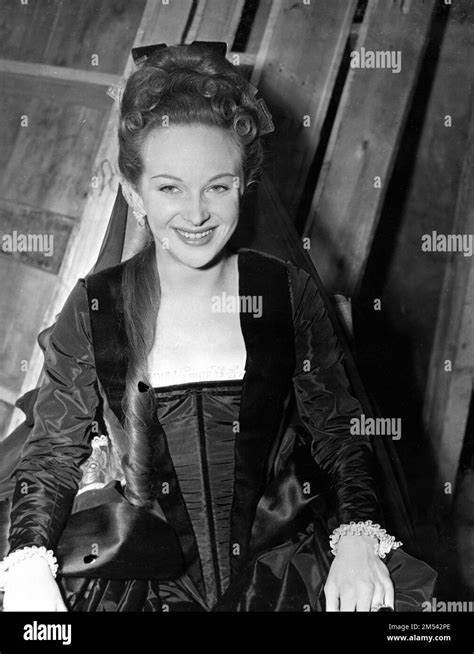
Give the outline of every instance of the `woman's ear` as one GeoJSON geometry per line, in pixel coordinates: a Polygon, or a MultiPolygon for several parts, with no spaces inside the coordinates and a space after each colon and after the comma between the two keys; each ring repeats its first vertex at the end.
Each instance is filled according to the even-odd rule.
{"type": "Polygon", "coordinates": [[[142,217],[146,215],[146,212],[144,207],[142,198],[133,185],[126,179],[122,178],[121,181],[122,192],[128,204],[136,216],[140,216],[142,217]]]}

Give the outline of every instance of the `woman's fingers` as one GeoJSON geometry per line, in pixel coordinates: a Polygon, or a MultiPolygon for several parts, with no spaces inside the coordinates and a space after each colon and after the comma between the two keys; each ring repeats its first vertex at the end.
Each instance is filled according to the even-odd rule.
{"type": "Polygon", "coordinates": [[[350,611],[350,612],[355,611],[357,598],[356,592],[354,586],[346,584],[341,587],[340,594],[340,610],[345,612],[350,611]]]}
{"type": "Polygon", "coordinates": [[[372,611],[370,610],[376,610],[381,607],[385,604],[385,587],[381,584],[376,584],[373,592],[369,608],[364,610],[372,611]]]}
{"type": "Polygon", "coordinates": [[[361,582],[357,584],[356,589],[356,610],[360,612],[360,611],[369,612],[372,605],[374,593],[375,588],[373,584],[361,582]]]}
{"type": "Polygon", "coordinates": [[[326,605],[326,612],[348,611],[368,612],[376,607],[389,606],[393,609],[393,586],[391,583],[383,585],[378,583],[374,584],[362,582],[355,584],[344,584],[341,588],[331,585],[325,587],[326,605]]]}
{"type": "Polygon", "coordinates": [[[394,589],[392,581],[391,582],[390,577],[385,583],[385,593],[384,602],[385,606],[389,606],[390,607],[394,610],[394,589]]]}
{"type": "Polygon", "coordinates": [[[339,592],[336,586],[332,584],[326,584],[324,589],[326,602],[326,612],[334,612],[339,611],[339,592]]]}

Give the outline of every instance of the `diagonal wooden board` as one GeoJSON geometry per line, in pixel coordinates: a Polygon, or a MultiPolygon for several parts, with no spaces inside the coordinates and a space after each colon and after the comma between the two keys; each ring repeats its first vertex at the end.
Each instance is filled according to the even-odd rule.
{"type": "Polygon", "coordinates": [[[266,166],[286,210],[294,221],[302,195],[310,166],[318,145],[327,110],[350,30],[357,3],[353,0],[314,0],[309,4],[287,0],[275,0],[272,4],[256,59],[256,63],[251,80],[270,107],[276,128],[275,134],[271,138],[272,156],[266,166]]]}
{"type": "Polygon", "coordinates": [[[372,2],[368,4],[355,50],[401,52],[401,72],[395,73],[388,68],[350,68],[321,171],[304,234],[311,239],[311,257],[329,291],[351,297],[357,291],[376,229],[398,146],[418,75],[419,68],[426,45],[435,4],[434,0],[408,3],[402,0],[391,2],[372,2]],[[379,177],[382,188],[377,187],[379,177]]]}
{"type": "Polygon", "coordinates": [[[190,43],[195,40],[206,41],[225,41],[230,51],[235,37],[244,6],[244,0],[198,0],[196,10],[192,21],[185,39],[185,43],[190,43]]]}
{"type": "MultiPolygon", "coordinates": [[[[463,445],[473,388],[474,362],[474,262],[472,256],[464,256],[462,252],[451,252],[446,270],[429,370],[428,382],[425,397],[423,417],[426,430],[430,435],[439,475],[439,497],[443,498],[443,503],[449,506],[453,497],[461,452],[463,445]]],[[[474,103],[471,96],[471,116],[470,133],[458,195],[453,230],[453,234],[474,236],[474,103]]]]}

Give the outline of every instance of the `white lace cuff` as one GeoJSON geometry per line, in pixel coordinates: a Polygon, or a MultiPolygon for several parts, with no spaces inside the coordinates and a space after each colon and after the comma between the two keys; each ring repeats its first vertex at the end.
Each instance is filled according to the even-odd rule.
{"type": "Polygon", "coordinates": [[[4,558],[2,562],[0,562],[0,590],[4,590],[8,571],[16,564],[29,558],[36,557],[44,558],[47,562],[53,576],[56,577],[58,567],[57,560],[52,550],[47,550],[44,546],[40,547],[36,546],[30,546],[16,550],[4,558]]]}
{"type": "Polygon", "coordinates": [[[334,530],[330,536],[329,541],[332,554],[335,556],[337,552],[337,545],[341,537],[345,535],[365,535],[375,537],[377,540],[374,551],[381,559],[384,559],[387,553],[400,547],[403,543],[399,541],[395,541],[394,537],[387,534],[386,530],[381,528],[380,524],[372,524],[371,520],[356,523],[352,521],[348,524],[343,524],[334,530]]]}

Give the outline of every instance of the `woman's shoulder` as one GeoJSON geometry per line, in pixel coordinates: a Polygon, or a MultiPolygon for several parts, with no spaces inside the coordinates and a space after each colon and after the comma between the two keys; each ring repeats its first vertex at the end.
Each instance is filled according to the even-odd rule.
{"type": "Polygon", "coordinates": [[[289,258],[284,258],[274,254],[258,249],[244,247],[240,247],[237,251],[240,257],[247,260],[251,263],[257,264],[267,264],[268,267],[272,267],[276,269],[285,269],[292,272],[300,271],[305,276],[310,276],[310,273],[297,263],[289,258]]]}
{"type": "Polygon", "coordinates": [[[316,284],[313,276],[308,270],[289,258],[284,258],[264,251],[251,248],[239,248],[238,253],[240,258],[243,263],[253,269],[257,270],[262,274],[274,272],[283,272],[288,282],[290,290],[296,290],[304,288],[308,283],[312,284],[316,284]]]}
{"type": "Polygon", "coordinates": [[[79,280],[83,282],[89,296],[96,293],[104,294],[111,294],[116,298],[117,291],[121,288],[124,270],[144,254],[142,249],[139,252],[125,260],[111,266],[95,271],[89,273],[83,278],[79,280]]]}
{"type": "Polygon", "coordinates": [[[83,278],[85,282],[86,286],[90,283],[94,282],[121,279],[124,270],[127,265],[129,265],[130,261],[138,257],[140,253],[138,253],[131,258],[108,267],[95,271],[89,273],[83,278]]]}

